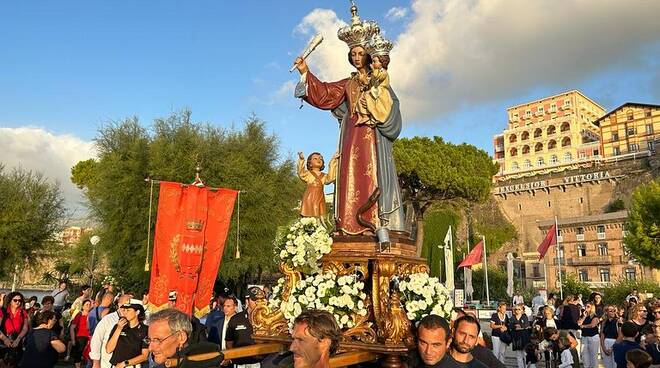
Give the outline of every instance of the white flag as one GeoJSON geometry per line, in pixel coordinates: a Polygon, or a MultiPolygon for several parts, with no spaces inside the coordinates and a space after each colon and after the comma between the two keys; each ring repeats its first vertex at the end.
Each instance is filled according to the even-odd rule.
{"type": "Polygon", "coordinates": [[[445,283],[445,287],[451,290],[455,290],[454,277],[454,273],[453,250],[453,244],[451,226],[450,224],[444,240],[445,276],[446,274],[445,283]]]}
{"type": "Polygon", "coordinates": [[[514,274],[513,263],[514,258],[512,254],[513,253],[508,252],[506,256],[507,282],[507,290],[506,290],[508,297],[512,297],[514,293],[514,282],[513,278],[514,274]]]}
{"type": "Polygon", "coordinates": [[[466,297],[467,295],[467,300],[472,300],[472,298],[474,291],[472,284],[472,271],[470,267],[465,267],[463,268],[464,272],[465,290],[466,297]]]}

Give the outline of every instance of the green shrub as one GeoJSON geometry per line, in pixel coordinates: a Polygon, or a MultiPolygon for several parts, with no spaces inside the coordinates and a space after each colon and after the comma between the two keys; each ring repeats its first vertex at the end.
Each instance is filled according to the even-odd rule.
{"type": "Polygon", "coordinates": [[[606,304],[621,304],[632,289],[637,289],[640,294],[645,293],[651,293],[656,297],[660,297],[660,285],[651,281],[642,281],[621,279],[614,282],[609,286],[603,289],[603,302],[606,304]]]}
{"type": "Polygon", "coordinates": [[[562,279],[563,296],[572,295],[582,294],[583,301],[586,301],[592,290],[589,285],[584,282],[578,280],[575,274],[565,274],[563,281],[562,279]]]}

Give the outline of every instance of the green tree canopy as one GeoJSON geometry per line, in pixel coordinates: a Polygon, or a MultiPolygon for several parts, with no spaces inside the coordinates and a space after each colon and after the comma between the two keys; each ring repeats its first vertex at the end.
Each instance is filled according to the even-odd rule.
{"type": "MultiPolygon", "coordinates": [[[[80,161],[72,170],[72,181],[84,190],[93,212],[101,224],[99,248],[105,250],[111,270],[122,286],[137,290],[147,287],[148,273],[144,272],[149,202],[149,187],[144,177],[177,182],[192,182],[197,164],[202,166],[202,178],[208,186],[240,189],[240,259],[235,259],[237,210],[235,210],[219,276],[226,280],[243,281],[275,269],[272,253],[272,244],[277,226],[287,222],[297,215],[294,209],[303,189],[302,185],[294,175],[294,161],[280,157],[277,138],[265,132],[264,123],[255,117],[248,118],[242,130],[224,130],[207,124],[191,122],[189,111],[154,121],[151,130],[141,126],[135,118],[107,125],[100,130],[96,142],[99,157],[94,161],[80,161]]],[[[155,227],[155,211],[151,230],[155,227]]],[[[157,197],[157,185],[154,191],[157,197]]]]}
{"type": "Polygon", "coordinates": [[[48,181],[42,174],[20,168],[7,172],[0,164],[0,279],[13,274],[15,267],[23,267],[35,264],[36,260],[47,255],[49,250],[56,242],[56,233],[61,230],[62,221],[65,215],[64,200],[58,184],[48,181]]]}
{"type": "Polygon", "coordinates": [[[626,225],[626,235],[624,239],[625,246],[632,256],[643,265],[660,270],[660,179],[657,179],[647,184],[639,186],[632,194],[631,204],[628,219],[626,225]]]}
{"type": "Polygon", "coordinates": [[[468,144],[457,145],[445,142],[441,137],[415,137],[398,139],[395,143],[394,148],[394,156],[404,197],[413,208],[417,223],[417,235],[418,253],[423,243],[424,223],[424,215],[427,209],[434,203],[444,200],[462,199],[473,202],[480,202],[486,199],[490,190],[493,176],[497,171],[497,167],[486,152],[468,144]]]}

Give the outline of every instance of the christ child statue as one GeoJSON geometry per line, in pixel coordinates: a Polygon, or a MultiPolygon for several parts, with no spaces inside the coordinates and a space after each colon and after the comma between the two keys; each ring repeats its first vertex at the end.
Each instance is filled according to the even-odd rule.
{"type": "Polygon", "coordinates": [[[325,203],[324,185],[330,184],[334,182],[336,178],[337,168],[337,163],[339,155],[335,154],[330,161],[329,166],[329,170],[327,174],[321,172],[325,167],[323,156],[317,152],[310,154],[305,163],[305,158],[302,152],[299,152],[299,156],[297,168],[299,178],[307,184],[306,190],[303,195],[300,214],[304,217],[324,217],[326,212],[325,203]]]}
{"type": "Polygon", "coordinates": [[[389,55],[375,55],[371,57],[372,62],[370,66],[371,70],[368,77],[362,77],[360,80],[362,87],[362,93],[356,107],[358,115],[357,125],[365,124],[369,126],[373,127],[380,123],[384,122],[388,115],[389,110],[384,109],[385,106],[391,106],[392,100],[389,90],[390,85],[390,81],[387,69],[389,62],[389,55]]]}

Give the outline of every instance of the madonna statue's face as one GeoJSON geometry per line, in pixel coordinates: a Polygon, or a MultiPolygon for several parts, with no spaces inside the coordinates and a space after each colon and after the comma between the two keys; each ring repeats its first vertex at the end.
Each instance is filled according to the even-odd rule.
{"type": "Polygon", "coordinates": [[[349,59],[352,65],[357,69],[365,67],[370,61],[369,55],[366,52],[362,46],[355,46],[350,50],[349,55],[349,59]]]}

